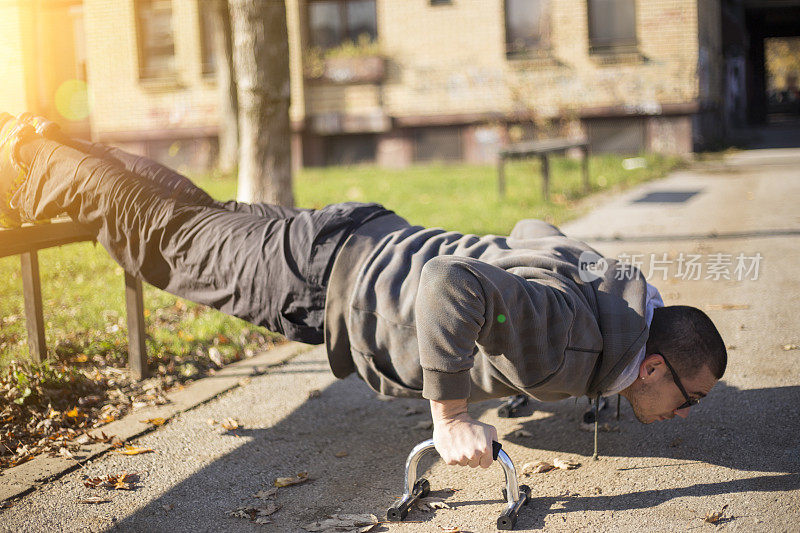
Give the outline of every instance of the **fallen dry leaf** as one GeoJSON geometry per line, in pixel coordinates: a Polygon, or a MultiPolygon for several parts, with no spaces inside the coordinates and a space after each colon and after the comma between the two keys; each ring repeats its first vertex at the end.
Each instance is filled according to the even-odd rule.
{"type": "Polygon", "coordinates": [[[534,436],[531,432],[521,429],[517,429],[519,430],[514,431],[512,435],[513,437],[522,438],[530,438],[534,436]]]}
{"type": "Polygon", "coordinates": [[[58,455],[67,459],[73,459],[75,458],[73,454],[65,447],[61,447],[60,449],[59,447],[58,455]]]}
{"type": "Polygon", "coordinates": [[[310,532],[352,532],[365,533],[371,530],[380,523],[374,514],[332,514],[326,519],[307,524],[301,527],[310,532]]]}
{"type": "Polygon", "coordinates": [[[166,504],[162,505],[162,507],[166,512],[170,511],[174,509],[174,506],[171,504],[166,504]]]}
{"type": "Polygon", "coordinates": [[[232,431],[239,428],[239,423],[237,419],[228,417],[221,422],[221,426],[228,431],[232,431]]]}
{"type": "Polygon", "coordinates": [[[556,457],[553,461],[553,466],[558,469],[565,470],[570,470],[575,469],[581,466],[581,463],[578,463],[565,460],[556,457]]]}
{"type": "Polygon", "coordinates": [[[783,350],[787,351],[796,350],[799,348],[798,345],[794,344],[787,344],[783,346],[783,350]]]}
{"type": "Polygon", "coordinates": [[[523,466],[522,471],[522,475],[528,476],[534,474],[547,472],[556,468],[551,464],[544,461],[539,461],[535,463],[527,463],[523,466]]]}
{"type": "Polygon", "coordinates": [[[216,419],[212,418],[208,418],[206,421],[206,422],[209,426],[213,426],[217,424],[218,423],[216,419]]]}
{"type": "Polygon", "coordinates": [[[724,512],[728,506],[727,504],[722,507],[720,511],[708,512],[704,518],[704,521],[708,523],[715,524],[724,519],[724,512]]]}
{"type": "Polygon", "coordinates": [[[321,391],[317,389],[313,389],[308,392],[308,398],[311,399],[319,398],[321,395],[321,391]]]}
{"type": "Polygon", "coordinates": [[[76,407],[71,410],[64,413],[66,417],[78,419],[81,418],[85,418],[87,415],[79,410],[77,407],[76,407]]]}
{"type": "Polygon", "coordinates": [[[149,448],[143,448],[127,445],[126,445],[121,449],[114,450],[118,453],[125,455],[138,455],[140,454],[154,452],[154,450],[149,448]]]}
{"type": "Polygon", "coordinates": [[[166,419],[161,417],[156,417],[158,418],[151,418],[146,420],[140,421],[143,423],[147,423],[151,424],[155,426],[163,426],[166,421],[166,419]]]}
{"type": "Polygon", "coordinates": [[[417,508],[423,511],[432,511],[436,509],[450,509],[451,507],[445,502],[443,498],[437,497],[430,496],[421,498],[416,501],[417,508]]]}
{"type": "Polygon", "coordinates": [[[268,517],[280,509],[281,505],[271,501],[265,503],[263,507],[240,507],[233,511],[227,512],[227,515],[238,518],[245,518],[260,524],[267,524],[272,521],[268,517]]]}
{"type": "Polygon", "coordinates": [[[92,478],[87,478],[83,480],[85,486],[91,488],[97,488],[102,485],[105,481],[101,478],[99,477],[96,477],[92,478]]]}
{"type": "Polygon", "coordinates": [[[260,490],[252,496],[261,499],[272,499],[277,495],[278,489],[275,487],[263,490],[260,490]]]}
{"type": "Polygon", "coordinates": [[[224,364],[223,358],[221,353],[218,348],[214,347],[210,347],[208,351],[209,359],[220,369],[224,364]]]}
{"type": "Polygon", "coordinates": [[[309,480],[309,476],[307,472],[300,472],[294,477],[287,477],[277,478],[274,482],[274,487],[285,487],[303,483],[309,480]]]}
{"type": "Polygon", "coordinates": [[[343,458],[348,456],[349,455],[347,451],[340,451],[338,452],[337,452],[333,455],[337,458],[343,458]]]}
{"type": "Polygon", "coordinates": [[[85,498],[78,500],[78,503],[87,504],[95,504],[106,503],[111,502],[111,500],[100,496],[94,496],[85,498]]]}
{"type": "Polygon", "coordinates": [[[99,436],[86,432],[84,435],[90,440],[97,443],[108,443],[119,438],[114,435],[108,435],[101,431],[99,436]]]}
{"type": "Polygon", "coordinates": [[[706,309],[713,310],[744,310],[750,308],[750,304],[708,304],[706,309]]]}
{"type": "Polygon", "coordinates": [[[132,490],[134,483],[138,480],[138,476],[135,474],[130,474],[123,472],[124,473],[116,476],[107,476],[106,483],[116,490],[132,490]]]}
{"type": "Polygon", "coordinates": [[[415,407],[407,407],[404,413],[404,416],[412,416],[418,414],[419,414],[423,411],[415,407]]]}
{"type": "Polygon", "coordinates": [[[138,481],[138,474],[123,472],[122,474],[114,475],[109,475],[104,478],[97,477],[93,478],[85,478],[83,481],[85,486],[91,488],[102,488],[118,490],[131,490],[134,488],[134,484],[138,481]]]}
{"type": "Polygon", "coordinates": [[[462,533],[462,530],[457,526],[448,526],[450,527],[439,526],[443,533],[462,533]]]}
{"type": "Polygon", "coordinates": [[[432,428],[433,424],[431,420],[424,420],[417,423],[417,424],[412,427],[412,429],[425,430],[429,430],[432,428]]]}

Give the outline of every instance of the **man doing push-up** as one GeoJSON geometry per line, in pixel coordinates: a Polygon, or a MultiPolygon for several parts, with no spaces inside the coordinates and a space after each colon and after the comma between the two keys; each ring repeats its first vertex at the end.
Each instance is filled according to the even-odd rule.
{"type": "Polygon", "coordinates": [[[726,345],[706,313],[689,306],[664,306],[658,293],[637,270],[619,280],[615,259],[604,259],[609,268],[588,277],[581,267],[582,253],[600,257],[588,244],[567,237],[555,227],[540,220],[521,220],[508,237],[468,235],[413,225],[378,204],[342,203],[315,210],[215,201],[186,178],[151,161],[112,148],[67,138],[46,120],[0,115],[0,224],[8,227],[65,214],[96,232],[98,240],[125,271],[171,293],[207,305],[307,344],[325,344],[333,374],[341,378],[355,371],[373,389],[387,395],[427,398],[430,402],[436,448],[447,464],[489,467],[496,428],[470,418],[467,403],[523,393],[543,401],[619,393],[628,399],[637,418],[643,423],[688,416],[690,408],[705,396],[722,376],[727,364],[726,345]]]}

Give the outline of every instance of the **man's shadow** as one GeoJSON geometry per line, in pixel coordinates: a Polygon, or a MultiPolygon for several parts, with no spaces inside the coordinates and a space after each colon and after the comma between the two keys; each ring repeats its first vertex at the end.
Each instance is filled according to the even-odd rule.
{"type": "MultiPolygon", "coordinates": [[[[623,398],[620,421],[614,420],[615,398],[609,399],[609,406],[601,412],[600,423],[614,431],[601,431],[599,437],[599,455],[622,457],[660,457],[686,461],[699,461],[745,471],[800,473],[800,386],[742,390],[720,382],[698,406],[692,407],[688,419],[676,418],[670,421],[641,424],[635,418],[627,401],[623,398]]],[[[504,438],[523,446],[530,442],[535,448],[591,456],[593,449],[593,433],[580,430],[581,415],[589,407],[585,401],[576,406],[574,400],[552,404],[533,402],[529,409],[549,414],[532,419],[520,418],[521,428],[531,434],[532,438],[519,438],[512,433],[504,438]]]]}
{"type": "MultiPolygon", "coordinates": [[[[173,531],[302,531],[302,525],[338,512],[382,514],[402,491],[404,466],[408,451],[431,434],[430,429],[414,429],[419,422],[430,418],[424,401],[405,399],[378,402],[364,384],[352,376],[322,389],[320,398],[310,398],[278,422],[268,427],[245,427],[233,431],[241,444],[176,484],[112,528],[121,531],[142,531],[154,528],[173,531]],[[275,478],[308,471],[312,482],[280,490],[278,503],[284,506],[274,524],[262,527],[245,520],[228,517],[226,513],[242,505],[258,505],[251,495],[271,484],[275,478]]],[[[748,491],[780,491],[800,489],[800,464],[798,460],[800,417],[795,408],[800,398],[800,387],[742,390],[720,384],[688,420],[645,427],[634,420],[629,407],[624,407],[619,433],[601,433],[601,454],[610,456],[663,457],[679,461],[703,461],[738,469],[773,473],[750,478],[664,490],[649,490],[614,496],[558,497],[536,498],[520,513],[518,528],[539,528],[549,513],[583,510],[614,510],[652,507],[673,498],[748,491]]],[[[561,453],[591,454],[592,435],[577,428],[586,404],[566,401],[553,404],[535,404],[540,413],[530,419],[520,419],[522,427],[534,435],[530,440],[501,435],[503,439],[561,453]]],[[[325,362],[323,354],[315,367],[302,360],[280,367],[277,371],[314,375],[325,362]]],[[[472,407],[473,415],[496,408],[501,402],[489,401],[472,407]]],[[[496,500],[476,502],[502,509],[499,493],[496,500]]],[[[264,394],[285,395],[297,392],[271,389],[264,394]]],[[[431,516],[415,511],[413,520],[429,520],[431,516]]]]}

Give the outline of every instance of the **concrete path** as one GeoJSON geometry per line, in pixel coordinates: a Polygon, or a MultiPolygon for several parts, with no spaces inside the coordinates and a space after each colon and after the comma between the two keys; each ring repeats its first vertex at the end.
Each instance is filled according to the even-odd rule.
{"type": "MultiPolygon", "coordinates": [[[[725,529],[744,531],[800,531],[800,349],[784,350],[785,345],[800,345],[800,322],[796,309],[800,286],[797,274],[800,257],[800,151],[742,153],[693,171],[683,171],[615,197],[586,216],[562,227],[567,234],[589,240],[603,255],[642,254],[644,274],[649,274],[650,254],[674,260],[682,253],[700,255],[701,279],[682,279],[675,262],[662,264],[648,279],[660,289],[667,304],[699,305],[716,322],[729,346],[729,368],[723,380],[687,419],[641,426],[625,404],[619,423],[608,413],[604,418],[619,430],[600,434],[601,460],[591,461],[592,434],[578,429],[586,400],[536,405],[521,419],[498,419],[495,401],[473,406],[473,415],[497,426],[505,449],[517,465],[558,457],[582,463],[576,470],[551,472],[521,479],[532,487],[533,501],[522,512],[516,529],[559,531],[669,531],[725,529]],[[738,254],[746,259],[761,254],[757,279],[736,279],[735,267],[738,254]],[[725,519],[719,527],[703,522],[703,516],[726,506],[725,519]],[[733,257],[725,280],[725,253],[733,257]]],[[[181,415],[135,443],[157,452],[131,457],[109,454],[26,496],[0,512],[0,531],[302,531],[301,526],[335,513],[373,513],[381,517],[402,490],[404,457],[416,443],[430,436],[430,430],[414,427],[429,418],[424,402],[408,400],[379,401],[358,379],[335,380],[329,373],[324,352],[316,348],[226,394],[181,415]],[[282,506],[265,526],[225,514],[242,506],[264,506],[254,494],[271,486],[275,478],[308,472],[311,481],[278,490],[275,501],[282,506]],[[136,490],[108,492],[84,487],[82,478],[125,472],[139,474],[136,490]],[[237,417],[242,427],[226,432],[206,421],[237,417]],[[111,502],[91,505],[77,501],[100,493],[111,502]]],[[[376,531],[437,532],[452,525],[471,532],[491,531],[502,508],[500,466],[479,472],[436,463],[427,476],[452,508],[412,512],[405,524],[381,524],[376,531]]]]}

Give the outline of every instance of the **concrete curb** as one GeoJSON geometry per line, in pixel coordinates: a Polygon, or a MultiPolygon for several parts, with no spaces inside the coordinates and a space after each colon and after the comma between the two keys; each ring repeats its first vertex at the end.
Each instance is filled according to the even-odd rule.
{"type": "MultiPolygon", "coordinates": [[[[192,409],[228,391],[240,386],[246,377],[263,374],[313,347],[295,342],[290,342],[245,360],[227,365],[214,375],[195,381],[182,389],[165,395],[171,402],[164,405],[139,409],[118,420],[89,431],[94,434],[105,433],[110,436],[114,435],[125,441],[138,437],[158,428],[144,421],[153,418],[163,418],[168,420],[176,415],[192,409]]],[[[22,496],[34,490],[43,483],[57,478],[108,452],[112,447],[107,442],[82,445],[76,459],[41,455],[27,462],[0,473],[0,501],[22,496]]]]}

